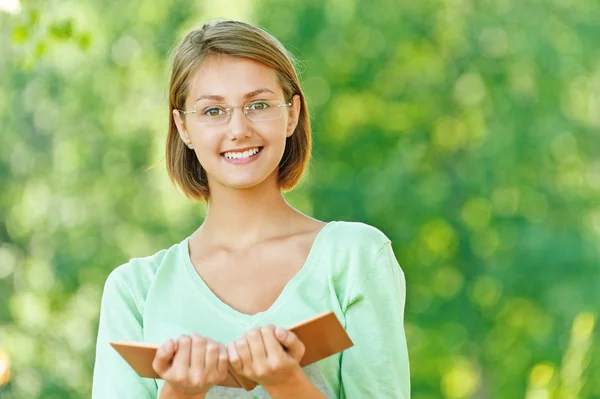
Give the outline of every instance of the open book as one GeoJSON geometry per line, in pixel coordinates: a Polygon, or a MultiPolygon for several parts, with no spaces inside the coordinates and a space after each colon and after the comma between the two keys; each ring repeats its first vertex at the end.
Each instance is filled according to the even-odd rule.
{"type": "MultiPolygon", "coordinates": [[[[300,362],[301,368],[354,346],[351,340],[333,312],[326,312],[288,328],[305,344],[305,353],[300,362]]],[[[152,365],[156,352],[160,345],[141,341],[120,340],[109,343],[141,377],[160,379],[159,375],[153,370],[152,365]]],[[[253,381],[239,375],[230,367],[227,378],[219,384],[220,386],[241,388],[252,390],[257,384],[253,381]]]]}

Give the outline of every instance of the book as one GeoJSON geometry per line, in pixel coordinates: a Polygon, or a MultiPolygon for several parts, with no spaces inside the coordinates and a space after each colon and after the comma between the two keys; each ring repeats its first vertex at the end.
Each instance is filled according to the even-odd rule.
{"type": "MultiPolygon", "coordinates": [[[[335,354],[352,347],[353,343],[334,313],[330,311],[319,314],[305,321],[288,328],[288,330],[292,331],[305,346],[305,353],[300,362],[300,366],[304,367],[335,354]]],[[[152,367],[153,360],[160,345],[148,342],[123,339],[109,343],[141,377],[159,379],[161,378],[152,367]]],[[[221,382],[219,386],[238,388],[243,388],[248,391],[254,389],[256,383],[236,373],[230,366],[227,378],[221,382]]]]}

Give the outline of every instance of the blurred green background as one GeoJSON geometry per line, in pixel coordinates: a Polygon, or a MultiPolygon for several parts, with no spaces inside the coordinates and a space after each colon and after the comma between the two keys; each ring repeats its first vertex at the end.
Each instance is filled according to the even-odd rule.
{"type": "Polygon", "coordinates": [[[257,23],[279,38],[301,62],[300,74],[312,111],[315,147],[309,176],[286,198],[301,210],[323,220],[354,220],[375,225],[390,237],[408,281],[406,325],[411,361],[413,399],[522,398],[600,398],[600,346],[597,322],[600,297],[600,3],[594,0],[429,0],[405,2],[388,0],[203,1],[109,0],[35,1],[0,0],[0,281],[0,398],[84,398],[90,395],[99,307],[104,281],[111,270],[133,257],[150,255],[183,239],[201,223],[206,207],[188,201],[169,184],[163,158],[168,117],[168,53],[184,32],[209,18],[228,17],[257,23]]]}

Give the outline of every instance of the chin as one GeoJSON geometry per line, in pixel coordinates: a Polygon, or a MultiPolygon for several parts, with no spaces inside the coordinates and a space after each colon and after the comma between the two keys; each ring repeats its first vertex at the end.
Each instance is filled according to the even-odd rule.
{"type": "Polygon", "coordinates": [[[238,189],[247,189],[258,186],[266,182],[269,176],[266,176],[262,178],[255,177],[235,178],[226,179],[222,180],[222,184],[226,187],[238,189]]]}
{"type": "Polygon", "coordinates": [[[278,164],[272,169],[274,170],[259,168],[253,170],[249,170],[226,173],[221,173],[211,178],[210,173],[209,174],[209,186],[211,185],[210,181],[214,179],[214,182],[224,188],[243,189],[247,189],[264,185],[269,186],[271,181],[277,182],[278,174],[278,164]]]}

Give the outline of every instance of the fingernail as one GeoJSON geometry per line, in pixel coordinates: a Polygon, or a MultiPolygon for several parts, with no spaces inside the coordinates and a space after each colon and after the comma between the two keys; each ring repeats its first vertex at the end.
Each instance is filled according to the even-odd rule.
{"type": "Polygon", "coordinates": [[[276,334],[279,339],[284,339],[286,335],[286,330],[281,327],[277,327],[276,330],[276,334]]]}
{"type": "Polygon", "coordinates": [[[225,348],[226,349],[222,349],[219,356],[219,360],[224,361],[228,360],[229,356],[228,354],[228,350],[225,348]]]}

